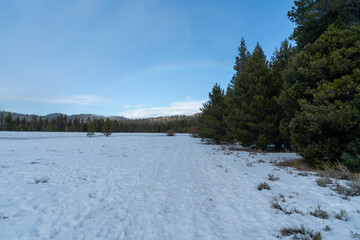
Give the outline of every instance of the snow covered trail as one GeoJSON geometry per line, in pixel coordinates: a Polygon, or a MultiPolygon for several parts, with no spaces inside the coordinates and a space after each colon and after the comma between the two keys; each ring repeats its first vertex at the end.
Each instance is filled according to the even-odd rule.
{"type": "Polygon", "coordinates": [[[350,239],[351,231],[358,232],[360,220],[357,207],[360,203],[359,197],[346,201],[335,195],[329,189],[316,186],[316,177],[312,176],[302,177],[295,174],[289,174],[289,170],[276,168],[269,162],[297,157],[296,154],[257,154],[245,152],[232,152],[225,147],[204,144],[200,140],[179,134],[174,137],[167,137],[161,134],[114,134],[107,138],[100,135],[89,139],[82,133],[25,133],[1,132],[0,140],[0,239],[258,239],[277,239],[281,227],[297,227],[303,224],[320,232],[326,224],[332,227],[332,232],[321,232],[328,239],[350,239]],[[316,208],[318,204],[329,211],[344,209],[350,214],[351,221],[346,222],[333,218],[324,220],[308,215],[307,211],[316,208]],[[287,208],[295,207],[305,213],[288,215],[271,208],[271,200],[279,194],[284,194],[286,202],[282,203],[287,208]],[[257,185],[265,180],[271,185],[271,190],[257,191],[257,185]],[[281,178],[274,182],[267,181],[267,176],[270,172],[281,178]]]}

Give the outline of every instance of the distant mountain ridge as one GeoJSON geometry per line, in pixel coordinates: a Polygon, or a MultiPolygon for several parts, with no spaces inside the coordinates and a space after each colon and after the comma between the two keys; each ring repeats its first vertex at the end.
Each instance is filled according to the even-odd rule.
{"type": "Polygon", "coordinates": [[[0,114],[4,116],[4,118],[9,114],[11,115],[13,119],[17,118],[21,119],[25,118],[26,120],[30,120],[34,117],[52,120],[60,116],[61,115],[66,116],[68,120],[74,120],[75,118],[86,121],[89,117],[91,120],[96,119],[107,119],[120,121],[121,120],[127,120],[127,118],[119,116],[105,116],[93,114],[78,114],[70,115],[59,113],[54,113],[48,114],[43,116],[34,114],[24,114],[6,111],[1,111],[0,114]]]}
{"type": "MultiPolygon", "coordinates": [[[[51,113],[43,116],[34,114],[25,114],[6,111],[0,111],[0,117],[3,116],[4,118],[9,114],[11,115],[13,119],[16,119],[18,116],[21,121],[24,117],[27,121],[29,121],[34,117],[45,119],[49,119],[50,120],[55,119],[61,115],[65,116],[66,115],[67,119],[72,121],[76,118],[80,120],[84,120],[85,122],[89,117],[91,120],[96,119],[107,119],[120,121],[127,120],[133,120],[135,119],[131,119],[120,116],[107,116],[92,114],[79,114],[69,115],[65,114],[61,113],[51,113]]],[[[185,119],[193,117],[197,117],[201,114],[198,113],[191,115],[178,115],[166,116],[154,117],[138,119],[136,120],[147,120],[151,122],[167,122],[171,121],[175,119],[185,119]]]]}

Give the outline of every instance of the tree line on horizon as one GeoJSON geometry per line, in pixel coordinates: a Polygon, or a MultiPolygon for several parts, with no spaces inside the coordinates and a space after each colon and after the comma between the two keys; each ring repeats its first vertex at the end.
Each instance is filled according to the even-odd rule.
{"type": "Polygon", "coordinates": [[[37,131],[60,132],[104,132],[104,125],[106,132],[134,132],[157,133],[165,133],[167,130],[172,129],[178,133],[187,133],[190,127],[197,125],[197,115],[187,116],[175,116],[163,118],[135,119],[115,120],[100,118],[92,118],[88,117],[86,120],[77,118],[71,120],[65,115],[61,114],[55,118],[51,119],[39,117],[34,115],[29,120],[25,118],[20,119],[19,117],[13,118],[9,112],[5,117],[3,113],[0,113],[0,131],[37,131]]]}
{"type": "Polygon", "coordinates": [[[319,165],[326,161],[331,163],[339,161],[355,172],[360,170],[360,19],[360,2],[355,0],[299,0],[294,2],[294,6],[288,13],[289,20],[297,24],[290,39],[295,43],[294,47],[287,39],[282,42],[280,48],[276,50],[269,61],[259,43],[252,52],[248,51],[244,38],[241,39],[234,65],[235,73],[225,92],[217,83],[209,94],[209,100],[203,106],[198,125],[200,137],[212,139],[216,142],[237,140],[244,146],[248,146],[264,150],[271,145],[278,149],[284,148],[291,149],[299,153],[305,161],[313,165],[319,165]]]}

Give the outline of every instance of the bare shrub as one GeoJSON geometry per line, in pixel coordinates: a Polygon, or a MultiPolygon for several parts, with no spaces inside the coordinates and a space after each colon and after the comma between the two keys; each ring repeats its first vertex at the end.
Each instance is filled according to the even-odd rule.
{"type": "Polygon", "coordinates": [[[252,162],[248,162],[246,165],[246,166],[250,167],[254,167],[253,166],[252,162]]]}
{"type": "Polygon", "coordinates": [[[275,209],[279,210],[283,212],[287,215],[291,215],[291,214],[295,213],[299,214],[304,215],[301,211],[295,208],[289,210],[279,204],[279,201],[284,202],[286,202],[285,197],[283,194],[279,194],[278,196],[273,197],[271,204],[271,207],[275,209]]]}
{"type": "Polygon", "coordinates": [[[329,214],[325,211],[321,209],[320,205],[318,205],[316,209],[314,211],[310,211],[309,214],[315,217],[323,219],[327,219],[329,218],[329,214]]]}
{"type": "Polygon", "coordinates": [[[322,229],[327,232],[331,231],[331,227],[328,225],[327,225],[322,229]]]}
{"type": "Polygon", "coordinates": [[[349,197],[360,196],[360,181],[352,181],[348,183],[347,182],[347,187],[343,186],[338,183],[334,184],[336,185],[331,188],[331,189],[339,194],[344,196],[345,197],[349,197]]]}
{"type": "Polygon", "coordinates": [[[192,137],[198,137],[198,127],[196,126],[191,126],[188,130],[188,134],[192,137]]]}
{"type": "Polygon", "coordinates": [[[352,231],[350,229],[350,232],[352,236],[353,239],[360,239],[360,234],[352,231]]]}
{"type": "Polygon", "coordinates": [[[268,173],[268,180],[272,181],[276,181],[280,179],[279,177],[275,177],[274,174],[270,173],[269,175],[268,173]]]}
{"type": "Polygon", "coordinates": [[[303,172],[300,172],[296,175],[303,176],[307,176],[312,175],[307,172],[309,171],[301,171],[303,172]]]}
{"type": "Polygon", "coordinates": [[[47,183],[49,179],[48,177],[42,177],[38,178],[36,176],[33,183],[35,184],[42,183],[47,183]]]}
{"type": "Polygon", "coordinates": [[[280,230],[282,236],[293,236],[293,239],[298,239],[296,240],[305,239],[318,240],[322,240],[321,233],[319,232],[315,232],[314,234],[314,231],[306,228],[303,225],[299,228],[295,228],[287,227],[280,230]]]}
{"type": "Polygon", "coordinates": [[[286,215],[290,215],[294,213],[294,212],[293,208],[292,210],[287,210],[287,209],[282,207],[279,203],[278,201],[274,200],[271,203],[271,207],[275,209],[279,210],[285,213],[286,215]]]}
{"type": "Polygon", "coordinates": [[[271,189],[269,185],[265,182],[261,183],[257,186],[258,191],[259,190],[260,191],[264,189],[269,190],[271,189]]]}
{"type": "Polygon", "coordinates": [[[327,177],[320,177],[322,178],[318,178],[316,181],[317,185],[321,187],[327,187],[328,184],[332,184],[333,182],[331,178],[327,177]]]}
{"type": "Polygon", "coordinates": [[[172,129],[170,129],[166,131],[166,135],[169,136],[174,136],[175,135],[175,131],[172,129]]]}
{"type": "Polygon", "coordinates": [[[350,219],[348,214],[343,208],[339,213],[335,213],[335,218],[341,220],[345,221],[349,221],[350,219]]]}

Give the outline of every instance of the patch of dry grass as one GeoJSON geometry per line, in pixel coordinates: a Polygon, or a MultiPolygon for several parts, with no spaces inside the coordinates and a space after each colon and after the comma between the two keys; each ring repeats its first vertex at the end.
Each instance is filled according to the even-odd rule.
{"type": "Polygon", "coordinates": [[[350,172],[347,167],[339,162],[334,163],[324,162],[322,166],[320,167],[313,167],[305,162],[301,159],[290,159],[284,161],[275,163],[276,166],[281,167],[290,167],[294,168],[299,171],[308,172],[308,171],[313,172],[317,172],[317,175],[321,177],[328,177],[336,179],[347,180],[357,180],[360,178],[360,174],[358,173],[354,173],[350,172]]]}
{"type": "Polygon", "coordinates": [[[300,158],[298,159],[289,159],[281,162],[277,162],[275,165],[279,167],[290,167],[294,168],[299,171],[311,171],[315,172],[320,170],[317,169],[312,167],[301,159],[300,158]]]}

